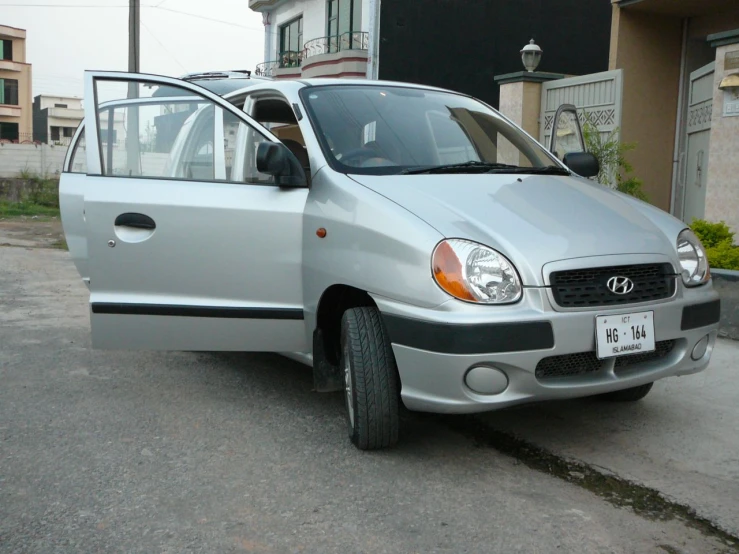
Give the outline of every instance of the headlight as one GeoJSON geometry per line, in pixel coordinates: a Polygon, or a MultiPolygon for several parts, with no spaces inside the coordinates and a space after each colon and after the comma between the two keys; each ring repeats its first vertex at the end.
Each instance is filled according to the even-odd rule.
{"type": "Polygon", "coordinates": [[[437,284],[446,292],[458,299],[470,302],[490,304],[506,304],[518,301],[522,294],[522,285],[516,270],[511,262],[504,256],[495,250],[474,242],[458,239],[443,240],[435,249],[432,258],[432,271],[437,284]]]}
{"type": "Polygon", "coordinates": [[[683,281],[686,286],[697,286],[706,283],[710,278],[710,271],[705,251],[700,241],[691,230],[687,229],[679,234],[677,241],[677,250],[682,269],[681,274],[683,281]]]}

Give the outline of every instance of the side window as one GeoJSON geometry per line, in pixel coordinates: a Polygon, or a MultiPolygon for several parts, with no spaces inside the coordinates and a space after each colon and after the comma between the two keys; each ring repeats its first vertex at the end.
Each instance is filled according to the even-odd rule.
{"type": "Polygon", "coordinates": [[[76,173],[87,173],[86,149],[85,134],[84,128],[80,134],[77,143],[75,144],[73,153],[71,157],[69,168],[69,172],[76,173]]]}
{"type": "Polygon", "coordinates": [[[276,136],[296,157],[308,175],[310,174],[309,159],[305,144],[305,140],[292,107],[284,97],[267,97],[256,99],[251,110],[253,118],[276,136]]]}
{"type": "Polygon", "coordinates": [[[258,172],[256,165],[257,151],[259,144],[268,140],[264,135],[247,125],[233,114],[229,112],[224,112],[223,122],[226,172],[229,176],[229,180],[236,182],[241,182],[253,184],[275,184],[274,176],[258,172]]]}
{"type": "Polygon", "coordinates": [[[155,83],[131,83],[97,78],[96,83],[99,144],[103,175],[124,177],[205,181],[256,182],[270,184],[274,177],[257,173],[254,167],[247,172],[247,167],[256,163],[256,144],[265,137],[219,104],[190,91],[174,95],[172,86],[161,87],[155,83]],[[253,156],[244,155],[248,149],[255,151],[253,156]]]}

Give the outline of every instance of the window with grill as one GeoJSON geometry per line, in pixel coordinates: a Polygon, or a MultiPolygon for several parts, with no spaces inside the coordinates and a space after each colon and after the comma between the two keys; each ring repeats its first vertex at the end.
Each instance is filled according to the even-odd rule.
{"type": "Polygon", "coordinates": [[[19,105],[18,96],[18,80],[10,79],[0,79],[0,104],[13,105],[19,105]]]}
{"type": "Polygon", "coordinates": [[[279,57],[280,67],[295,67],[299,66],[300,60],[300,56],[303,46],[303,17],[301,16],[285,24],[280,27],[280,48],[279,57]]]}
{"type": "Polygon", "coordinates": [[[361,32],[361,0],[330,0],[327,4],[327,34],[329,38],[328,45],[329,52],[334,52],[344,49],[349,49],[355,41],[352,34],[361,32]]]}
{"type": "Polygon", "coordinates": [[[0,42],[0,59],[4,60],[8,60],[13,61],[13,47],[12,49],[13,44],[12,40],[2,39],[0,42]]]}

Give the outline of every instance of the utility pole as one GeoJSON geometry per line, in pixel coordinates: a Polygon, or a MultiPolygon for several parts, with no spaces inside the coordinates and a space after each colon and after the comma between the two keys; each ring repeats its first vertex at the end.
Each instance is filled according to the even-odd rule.
{"type": "MultiPolygon", "coordinates": [[[[140,151],[139,106],[133,105],[126,108],[127,122],[126,148],[127,152],[127,169],[129,175],[141,175],[140,151]]],[[[140,0],[129,0],[129,40],[128,73],[140,73],[140,0]]],[[[128,98],[138,98],[140,83],[130,82],[128,86],[128,98]]]]}
{"type": "Polygon", "coordinates": [[[129,0],[129,41],[128,64],[128,72],[132,73],[136,73],[140,72],[140,0],[129,0]]]}

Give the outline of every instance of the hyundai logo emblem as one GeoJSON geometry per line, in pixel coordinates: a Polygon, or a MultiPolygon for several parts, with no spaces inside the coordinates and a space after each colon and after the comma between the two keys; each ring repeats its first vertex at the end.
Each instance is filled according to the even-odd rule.
{"type": "Polygon", "coordinates": [[[615,294],[622,295],[632,292],[634,288],[634,284],[632,280],[626,277],[620,276],[615,276],[610,278],[607,282],[607,286],[609,290],[615,294]]]}

